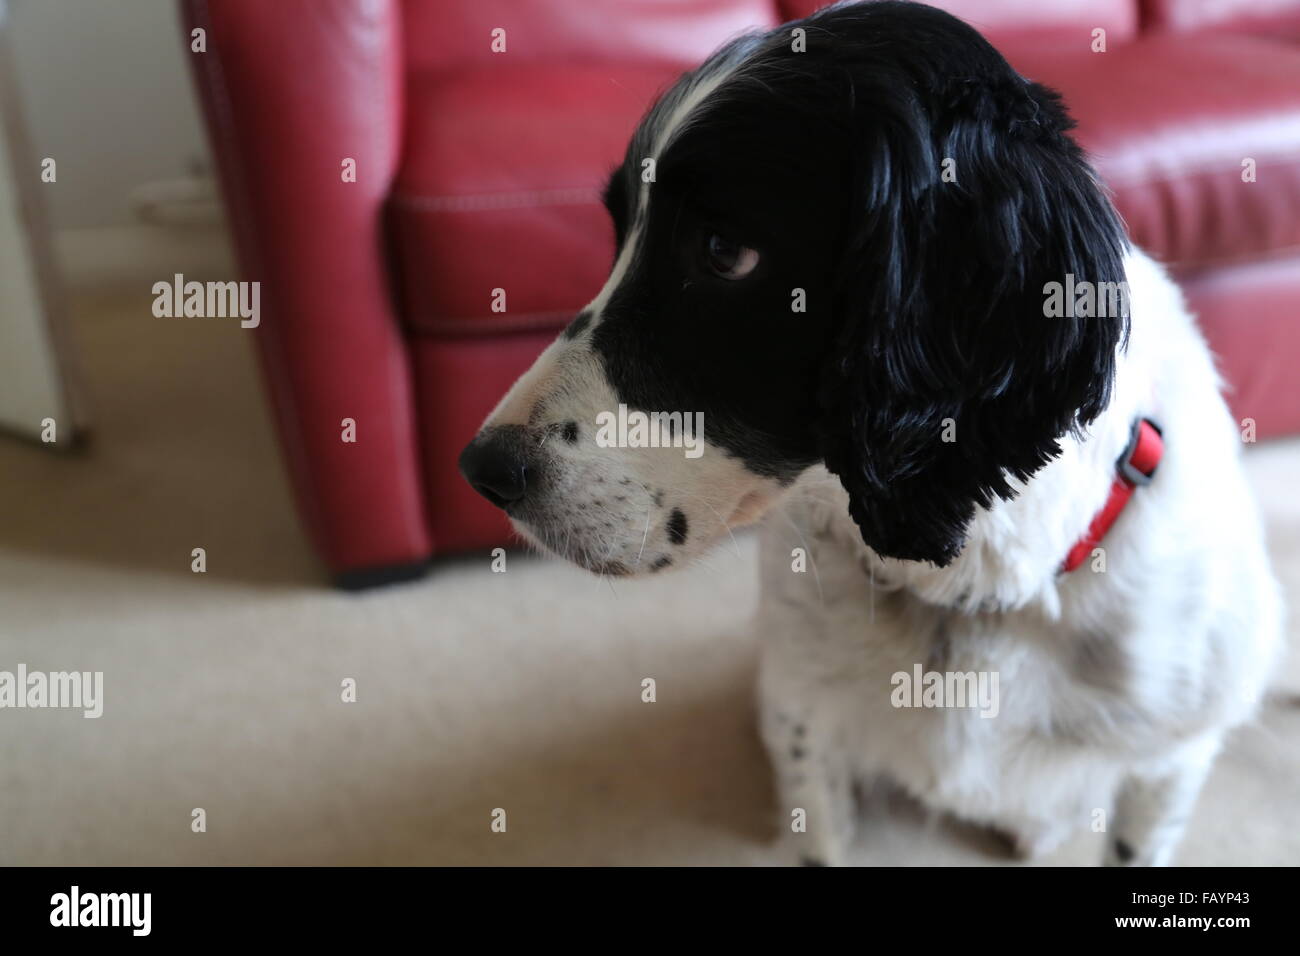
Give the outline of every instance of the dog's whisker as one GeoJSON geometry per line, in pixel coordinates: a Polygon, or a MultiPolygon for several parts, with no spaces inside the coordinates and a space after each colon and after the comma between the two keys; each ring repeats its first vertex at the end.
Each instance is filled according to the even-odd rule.
{"type": "Polygon", "coordinates": [[[645,523],[640,549],[633,567],[639,566],[641,561],[648,538],[652,508],[647,508],[645,523]]]}

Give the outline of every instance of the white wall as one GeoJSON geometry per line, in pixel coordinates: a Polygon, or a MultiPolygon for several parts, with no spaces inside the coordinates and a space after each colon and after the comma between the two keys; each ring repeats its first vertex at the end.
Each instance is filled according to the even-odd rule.
{"type": "Polygon", "coordinates": [[[189,56],[174,0],[9,0],[11,41],[33,152],[56,160],[58,179],[43,192],[54,229],[61,230],[128,224],[131,220],[128,198],[133,188],[148,181],[180,177],[208,164],[208,151],[185,57],[189,56]]]}
{"type": "Polygon", "coordinates": [[[35,437],[40,434],[42,420],[53,418],[66,437],[71,437],[72,423],[60,381],[54,347],[46,320],[46,307],[38,284],[35,258],[26,227],[22,207],[10,166],[10,146],[5,123],[0,122],[0,428],[35,437]]]}

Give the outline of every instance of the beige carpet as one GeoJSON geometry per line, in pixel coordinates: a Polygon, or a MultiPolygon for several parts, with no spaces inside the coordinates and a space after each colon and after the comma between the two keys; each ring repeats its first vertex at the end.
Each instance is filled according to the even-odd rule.
{"type": "MultiPolygon", "coordinates": [[[[103,718],[50,710],[0,710],[0,864],[771,864],[773,799],[750,704],[754,649],[745,624],[755,596],[753,545],[721,550],[705,566],[644,582],[608,585],[554,562],[511,556],[507,574],[490,574],[487,556],[443,563],[423,582],[355,597],[328,591],[298,529],[263,406],[246,335],[231,321],[153,318],[144,294],[75,302],[75,327],[92,391],[96,441],[85,453],[62,457],[4,438],[0,444],[0,670],[103,670],[106,684],[103,718]],[[194,547],[207,549],[208,573],[189,571],[194,547]],[[642,678],[657,679],[658,702],[640,702],[642,678]],[[206,810],[207,832],[191,832],[192,809],[206,810]],[[506,832],[490,831],[494,808],[506,810],[506,832]],[[356,680],[357,702],[341,702],[344,679],[356,680]]],[[[1293,652],[1262,720],[1236,734],[1202,798],[1180,858],[1190,864],[1300,864],[1300,668],[1293,652]]],[[[877,804],[867,814],[854,859],[865,864],[1005,864],[987,836],[923,816],[905,803],[877,804]]],[[[1252,448],[1248,463],[1269,515],[1271,544],[1292,604],[1300,604],[1300,441],[1252,448]]],[[[1100,837],[1085,833],[1047,862],[1089,864],[1100,857],[1100,837]]]]}

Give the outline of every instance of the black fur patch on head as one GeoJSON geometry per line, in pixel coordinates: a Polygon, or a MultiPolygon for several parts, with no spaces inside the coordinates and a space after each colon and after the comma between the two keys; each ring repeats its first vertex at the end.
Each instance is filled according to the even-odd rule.
{"type": "Polygon", "coordinates": [[[679,509],[675,508],[671,513],[667,525],[667,533],[670,541],[675,545],[684,544],[688,536],[688,523],[685,514],[679,509]]]}
{"type": "Polygon", "coordinates": [[[572,421],[567,421],[561,427],[561,436],[566,443],[574,445],[577,441],[579,433],[579,428],[576,422],[572,421]]]}
{"type": "Polygon", "coordinates": [[[606,193],[621,247],[638,212],[640,161],[662,146],[632,267],[608,300],[591,342],[621,400],[638,409],[703,411],[707,440],[737,456],[755,473],[789,480],[820,459],[842,481],[864,541],[881,555],[945,565],[959,553],[975,510],[1014,494],[1013,481],[1026,479],[1060,452],[1059,438],[1093,420],[1108,404],[1116,353],[1127,331],[1126,317],[1047,318],[1044,307],[1046,283],[1123,281],[1125,241],[1118,218],[1068,131],[1071,124],[1056,94],[1019,76],[978,32],[948,14],[920,4],[887,1],[833,6],[798,23],[807,31],[807,52],[790,51],[790,26],[734,41],[672,89],[644,121],[606,193]],[[702,251],[712,235],[758,251],[758,266],[734,282],[711,272],[702,251]],[[659,143],[666,118],[693,88],[724,77],[667,144],[659,143]]]}

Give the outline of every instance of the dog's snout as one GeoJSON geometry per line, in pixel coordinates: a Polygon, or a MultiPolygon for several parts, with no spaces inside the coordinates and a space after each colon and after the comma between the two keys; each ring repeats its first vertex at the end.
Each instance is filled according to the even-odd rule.
{"type": "Polygon", "coordinates": [[[491,503],[503,509],[521,500],[527,491],[528,467],[519,442],[503,432],[489,430],[476,436],[463,450],[459,459],[459,469],[471,486],[491,503]]]}

